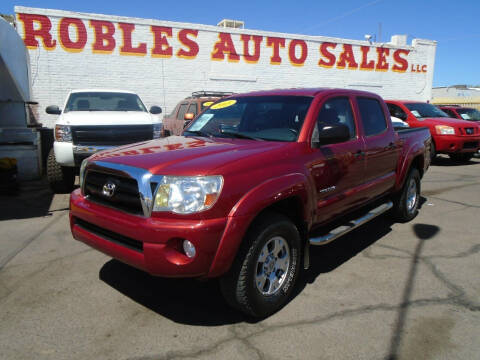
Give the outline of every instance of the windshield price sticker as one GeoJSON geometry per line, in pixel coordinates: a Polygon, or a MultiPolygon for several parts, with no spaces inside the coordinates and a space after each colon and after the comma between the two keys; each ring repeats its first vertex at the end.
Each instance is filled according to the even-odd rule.
{"type": "Polygon", "coordinates": [[[416,117],[420,117],[420,113],[416,110],[411,110],[411,113],[416,117]]]}
{"type": "Polygon", "coordinates": [[[237,100],[226,100],[213,105],[210,108],[215,110],[218,109],[226,108],[231,106],[235,104],[236,104],[237,100]]]}
{"type": "Polygon", "coordinates": [[[466,120],[470,120],[471,119],[469,115],[470,114],[465,113],[460,115],[462,116],[461,117],[466,120]]]}
{"type": "Polygon", "coordinates": [[[215,114],[202,114],[192,125],[188,130],[191,131],[197,131],[201,129],[214,115],[215,114]]]}

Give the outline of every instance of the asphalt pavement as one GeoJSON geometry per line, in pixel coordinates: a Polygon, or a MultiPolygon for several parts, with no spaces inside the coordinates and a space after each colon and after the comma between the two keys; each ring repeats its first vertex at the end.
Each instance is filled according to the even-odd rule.
{"type": "Polygon", "coordinates": [[[248,318],[229,308],[222,298],[216,281],[202,282],[190,279],[169,279],[155,278],[112,259],[73,239],[68,226],[68,195],[52,195],[43,180],[22,184],[19,194],[0,194],[0,359],[301,359],[480,359],[480,159],[474,159],[465,165],[456,165],[443,156],[428,171],[422,182],[422,197],[420,213],[412,222],[403,224],[392,222],[386,214],[328,245],[312,249],[311,268],[302,277],[294,296],[287,306],[269,318],[259,321],[248,318]]]}

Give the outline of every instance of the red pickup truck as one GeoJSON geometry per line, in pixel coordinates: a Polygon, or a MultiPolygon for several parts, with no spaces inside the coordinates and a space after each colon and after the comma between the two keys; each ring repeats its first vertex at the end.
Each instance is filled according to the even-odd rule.
{"type": "Polygon", "coordinates": [[[408,123],[410,127],[429,127],[432,137],[431,161],[433,161],[437,153],[443,153],[448,154],[453,161],[460,162],[465,162],[471,159],[480,147],[480,126],[473,122],[452,118],[447,114],[432,104],[412,101],[402,101],[386,100],[390,115],[399,118],[408,123]]]}
{"type": "Polygon", "coordinates": [[[309,246],[326,244],[389,209],[401,221],[408,221],[416,215],[420,196],[420,180],[429,165],[430,135],[428,129],[410,129],[394,132],[385,102],[377,94],[341,89],[291,89],[250,93],[224,98],[200,114],[181,135],[140,143],[98,153],[83,162],[80,175],[81,188],[70,194],[70,228],[75,238],[119,260],[156,276],[177,277],[220,278],[222,292],[230,305],[252,316],[265,317],[284,305],[291,293],[302,267],[309,268],[309,246]]]}

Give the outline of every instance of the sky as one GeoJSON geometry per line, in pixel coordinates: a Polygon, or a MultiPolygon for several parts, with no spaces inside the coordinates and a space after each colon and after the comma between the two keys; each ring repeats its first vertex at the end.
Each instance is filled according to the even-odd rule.
{"type": "Polygon", "coordinates": [[[257,0],[160,1],[133,1],[85,0],[72,2],[56,0],[31,1],[23,0],[0,0],[0,14],[14,14],[14,5],[143,18],[214,25],[223,19],[232,19],[244,21],[246,29],[262,30],[295,34],[316,35],[362,40],[365,34],[375,35],[377,40],[388,41],[393,34],[408,34],[408,44],[414,38],[437,40],[433,87],[462,84],[480,85],[480,27],[478,23],[480,12],[480,0],[353,0],[333,1],[315,0],[277,1],[257,0]]]}

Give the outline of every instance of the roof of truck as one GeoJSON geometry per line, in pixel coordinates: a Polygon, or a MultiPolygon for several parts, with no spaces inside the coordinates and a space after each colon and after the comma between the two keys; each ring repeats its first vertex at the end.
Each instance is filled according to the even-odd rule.
{"type": "Polygon", "coordinates": [[[291,88],[289,89],[278,89],[257,91],[239,94],[234,94],[235,97],[240,96],[304,96],[315,96],[321,93],[337,93],[342,92],[350,94],[363,95],[377,95],[370,92],[351,89],[329,88],[291,88]]]}
{"type": "Polygon", "coordinates": [[[125,93],[136,94],[135,92],[127,90],[115,89],[102,89],[97,88],[93,89],[77,89],[71,90],[71,93],[90,92],[108,92],[125,93]]]}

